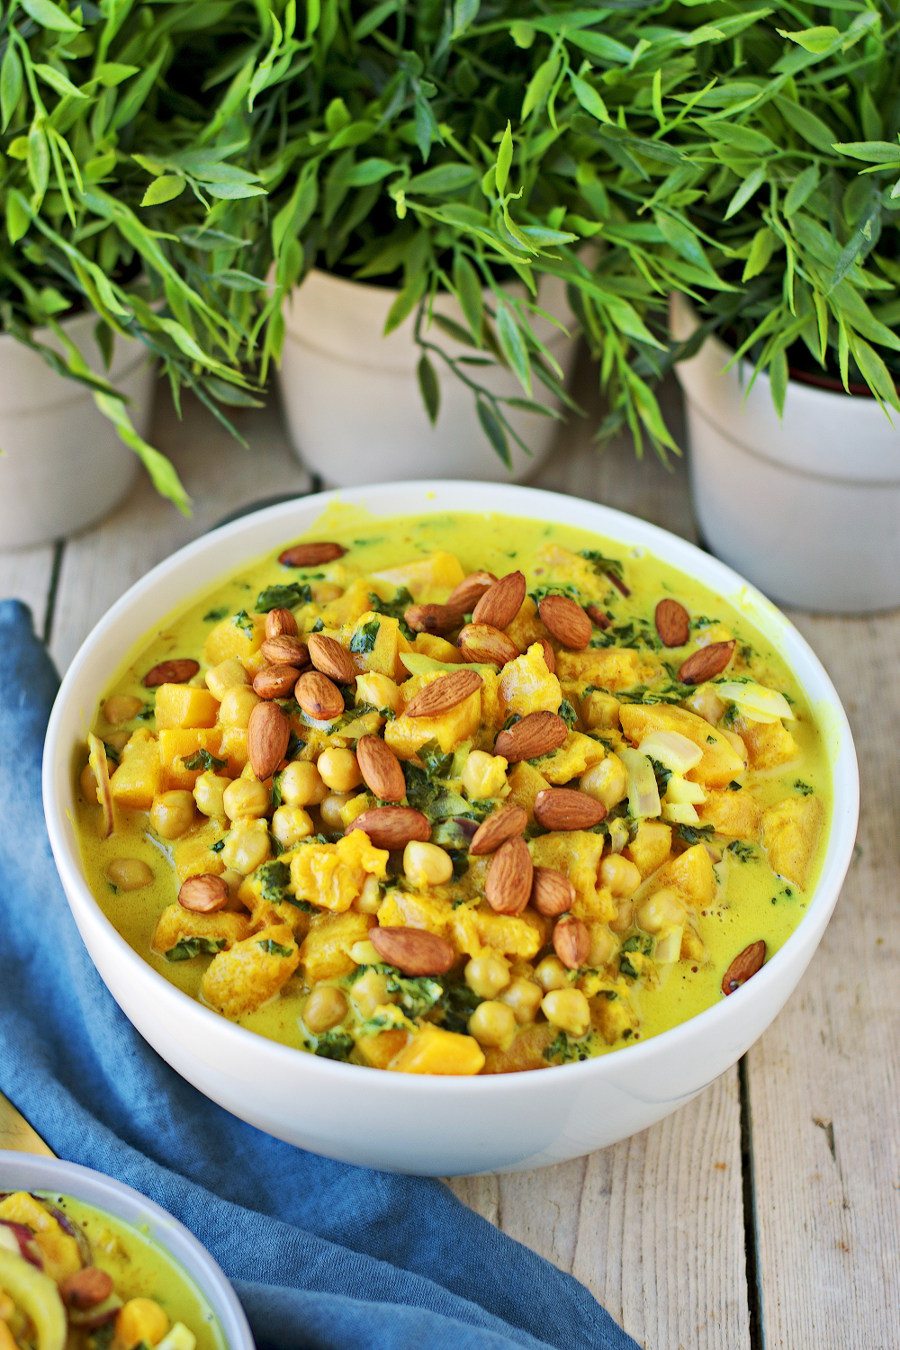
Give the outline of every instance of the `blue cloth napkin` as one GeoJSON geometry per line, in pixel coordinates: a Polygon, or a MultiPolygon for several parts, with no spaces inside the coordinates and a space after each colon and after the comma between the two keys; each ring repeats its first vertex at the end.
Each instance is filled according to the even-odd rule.
{"type": "Polygon", "coordinates": [[[16,601],[0,601],[0,821],[0,1086],[58,1154],[129,1183],[176,1215],[208,1248],[234,1283],[260,1347],[389,1350],[505,1350],[513,1346],[627,1350],[635,1344],[577,1281],[554,1268],[467,1209],[438,1181],[376,1172],[327,1160],[272,1139],[216,1106],[181,1079],[135,1032],[104,987],[81,943],[58,880],[44,827],[40,791],[41,754],[48,716],[58,683],[52,663],[32,630],[29,611],[16,601]]]}

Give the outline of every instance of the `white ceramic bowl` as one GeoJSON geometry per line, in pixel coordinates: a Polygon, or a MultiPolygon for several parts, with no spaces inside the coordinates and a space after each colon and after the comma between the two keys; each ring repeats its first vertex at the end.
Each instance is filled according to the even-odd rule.
{"type": "Polygon", "coordinates": [[[93,960],[115,998],[140,1032],[175,1069],[208,1096],[250,1123],[289,1142],[348,1162],[401,1171],[441,1175],[533,1167],[584,1154],[640,1131],[688,1101],[735,1062],[770,1024],[798,983],[821,938],[850,862],[858,813],[858,773],[849,726],[833,686],[810,648],[782,614],[734,572],[688,543],[645,522],[586,501],[527,488],[459,482],[417,482],[326,493],[272,507],[213,531],[159,565],[114,605],[83,645],[64,679],[49,725],[43,769],[44,806],[54,855],[73,914],[93,960]],[[233,571],[307,530],[333,499],[361,503],[380,516],[460,510],[490,511],[584,527],[628,547],[646,550],[703,582],[739,608],[784,657],[802,683],[823,725],[834,782],[833,820],[820,880],[798,929],[752,980],[712,1008],[658,1037],[587,1062],[501,1076],[450,1078],[402,1075],[331,1061],[268,1041],[226,1020],[178,991],[134,952],[103,914],[83,878],[74,826],[75,765],[102,689],[127,652],[159,621],[233,571]]]}
{"type": "Polygon", "coordinates": [[[254,1343],[245,1315],[229,1282],[215,1261],[189,1230],[166,1211],[135,1190],[101,1173],[67,1161],[20,1152],[0,1151],[0,1192],[21,1190],[69,1196],[105,1212],[135,1227],[166,1250],[187,1273],[201,1292],[218,1320],[227,1350],[254,1350],[254,1343]]]}

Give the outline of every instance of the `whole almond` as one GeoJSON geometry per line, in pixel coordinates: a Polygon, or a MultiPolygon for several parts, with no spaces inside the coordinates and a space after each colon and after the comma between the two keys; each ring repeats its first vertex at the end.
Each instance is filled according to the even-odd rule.
{"type": "Polygon", "coordinates": [[[291,694],[297,679],[297,670],[293,665],[279,664],[273,664],[260,669],[255,676],[252,683],[252,687],[255,693],[262,699],[286,698],[291,694]]]}
{"type": "Polygon", "coordinates": [[[228,887],[221,877],[213,874],[198,874],[187,877],[182,884],[178,893],[178,903],[186,910],[198,913],[213,913],[223,909],[228,902],[229,896],[228,887]]]}
{"type": "Polygon", "coordinates": [[[482,623],[473,623],[462,628],[458,637],[458,645],[466,661],[472,663],[483,663],[501,666],[514,659],[520,654],[516,643],[506,634],[498,628],[482,623]]]}
{"type": "Polygon", "coordinates": [[[539,792],[535,798],[534,809],[535,818],[542,827],[551,831],[559,831],[588,829],[601,822],[607,814],[606,807],[600,802],[578,790],[567,788],[549,788],[539,792]]]}
{"type": "Polygon", "coordinates": [[[498,734],[494,747],[494,754],[505,757],[510,764],[536,758],[560,748],[568,738],[568,727],[562,718],[550,711],[540,711],[528,714],[498,734]]]}
{"type": "Polygon", "coordinates": [[[524,574],[520,570],[507,574],[491,585],[474,607],[471,618],[474,624],[483,624],[503,630],[515,619],[524,600],[526,591],[526,582],[524,574]]]}
{"type": "Polygon", "coordinates": [[[406,782],[400,762],[393,750],[380,737],[369,734],[362,737],[357,741],[356,750],[358,766],[366,786],[379,799],[391,802],[401,801],[406,794],[406,782]]]}
{"type": "Polygon", "coordinates": [[[307,648],[303,641],[295,635],[285,633],[268,638],[262,643],[260,650],[261,654],[267,662],[280,665],[284,664],[292,666],[298,669],[308,664],[309,658],[307,648]]]}
{"type": "Polygon", "coordinates": [[[375,847],[392,851],[401,849],[411,841],[428,842],[431,834],[431,826],[427,817],[421,812],[412,808],[399,806],[385,806],[371,808],[363,812],[352,821],[344,832],[348,834],[357,829],[363,830],[375,847]]]}
{"type": "Polygon", "coordinates": [[[586,963],[590,950],[590,933],[585,923],[577,917],[570,917],[559,920],[554,928],[552,940],[555,952],[561,962],[569,969],[577,969],[586,963]]]}
{"type": "Polygon", "coordinates": [[[369,940],[386,963],[394,966],[407,976],[415,977],[446,974],[456,961],[456,951],[449,940],[427,930],[401,926],[393,927],[374,927],[369,930],[369,940]]]}
{"type": "Polygon", "coordinates": [[[547,669],[550,674],[555,674],[556,670],[556,655],[551,643],[546,637],[541,637],[537,639],[542,648],[544,660],[547,669]]]}
{"type": "Polygon", "coordinates": [[[518,836],[507,840],[492,856],[485,879],[485,898],[495,912],[507,915],[519,915],[526,907],[530,899],[533,875],[533,865],[527,845],[522,837],[518,836]]]}
{"type": "Polygon", "coordinates": [[[611,620],[598,605],[592,603],[585,606],[585,611],[593,624],[603,630],[609,628],[611,624],[611,620]]]}
{"type": "Polygon", "coordinates": [[[311,670],[300,675],[294,687],[294,696],[298,704],[307,715],[319,721],[332,721],[344,711],[344,701],[340,690],[326,675],[316,670],[311,670]]]}
{"type": "Polygon", "coordinates": [[[200,668],[199,663],[195,660],[188,658],[178,658],[164,661],[151,668],[145,675],[143,681],[144,686],[148,688],[154,688],[166,683],[178,684],[187,682],[197,674],[200,668]]]}
{"type": "Polygon", "coordinates": [[[336,682],[347,684],[354,682],[359,671],[349,651],[338,640],[320,633],[309,635],[308,640],[309,657],[314,667],[336,682]]]}
{"type": "Polygon", "coordinates": [[[447,634],[459,626],[461,617],[459,611],[447,605],[437,604],[417,604],[411,606],[405,611],[404,620],[413,631],[434,634],[447,634]]]}
{"type": "Polygon", "coordinates": [[[284,608],[276,608],[271,610],[266,614],[265,625],[265,636],[270,639],[283,636],[293,637],[297,635],[298,629],[296,619],[291,610],[284,608]]]}
{"type": "Polygon", "coordinates": [[[767,948],[764,940],[758,940],[748,946],[736,956],[727,969],[722,981],[722,993],[727,996],[734,992],[760,970],[766,959],[767,948]]]}
{"type": "Polygon", "coordinates": [[[528,820],[527,811],[516,805],[505,805],[492,812],[479,826],[472,839],[469,848],[470,853],[478,856],[493,853],[507,840],[524,833],[528,820]]]}
{"type": "Polygon", "coordinates": [[[260,702],[252,709],[247,728],[247,744],[249,761],[257,779],[263,780],[271,776],[284,758],[290,738],[290,724],[280,706],[274,702],[260,702]]]}
{"type": "Polygon", "coordinates": [[[582,650],[587,647],[593,631],[591,621],[583,608],[569,597],[557,594],[550,594],[543,597],[539,603],[538,609],[540,618],[550,633],[565,647],[571,650],[582,650]]]}
{"type": "Polygon", "coordinates": [[[441,676],[421,688],[404,708],[404,715],[415,718],[439,716],[462,703],[482,686],[483,681],[478,672],[466,669],[461,669],[447,675],[441,676]]]}
{"type": "Polygon", "coordinates": [[[655,624],[659,637],[666,647],[682,647],[688,642],[690,633],[690,616],[685,607],[673,598],[663,598],[657,605],[655,611],[655,624]]]}
{"type": "Polygon", "coordinates": [[[65,1305],[75,1311],[87,1311],[99,1305],[109,1298],[113,1291],[114,1285],[113,1280],[109,1273],[94,1266],[86,1266],[64,1278],[59,1286],[60,1294],[65,1305]]]}
{"type": "Polygon", "coordinates": [[[488,571],[478,571],[468,575],[464,580],[457,585],[446,600],[446,605],[461,614],[471,613],[476,604],[497,580],[496,576],[488,571]]]}
{"type": "Polygon", "coordinates": [[[557,917],[571,909],[577,895],[572,881],[562,873],[551,868],[539,867],[534,869],[531,903],[538,912],[549,917],[557,917]]]}
{"type": "Polygon", "coordinates": [[[700,648],[690,655],[681,665],[678,672],[678,678],[682,683],[693,684],[703,683],[722,672],[730,662],[737,642],[733,639],[728,641],[716,642],[700,648]]]}
{"type": "Polygon", "coordinates": [[[337,560],[345,554],[346,549],[338,543],[332,542],[308,542],[297,544],[282,551],[279,555],[278,562],[285,566],[298,568],[316,566],[337,560]]]}

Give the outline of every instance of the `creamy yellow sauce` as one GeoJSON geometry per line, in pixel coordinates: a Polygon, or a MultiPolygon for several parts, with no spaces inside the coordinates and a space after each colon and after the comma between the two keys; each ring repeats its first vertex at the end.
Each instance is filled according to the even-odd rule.
{"type": "MultiPolygon", "coordinates": [[[[101,695],[132,694],[146,701],[142,679],[149,666],[172,657],[201,657],[204,641],[218,616],[252,609],[258,591],[286,581],[341,578],[341,583],[445,550],[458,556],[465,573],[486,568],[500,576],[516,568],[525,571],[529,589],[566,582],[540,566],[536,554],[550,542],[574,551],[597,550],[624,563],[630,597],[611,591],[609,603],[617,625],[635,619],[652,622],[655,604],[665,596],[676,597],[695,620],[701,616],[725,624],[741,646],[752,648],[751,669],[755,680],[786,695],[797,718],[789,724],[800,750],[796,759],[780,769],[747,772],[742,781],[765,807],[799,790],[813,792],[825,806],[825,820],[805,891],[772,874],[761,846],[744,862],[727,850],[716,865],[718,892],[714,903],[699,919],[707,958],[697,966],[683,960],[672,965],[659,986],[640,994],[641,1040],[661,1033],[722,999],[722,976],[737,952],[763,937],[769,957],[780,948],[804,916],[827,840],[831,806],[830,771],[821,727],[794,675],[742,612],[704,586],[649,555],[573,527],[505,517],[457,513],[388,520],[374,518],[359,507],[332,506],[305,537],[337,540],[349,550],[339,562],[294,573],[279,565],[277,551],[296,540],[273,540],[273,552],[211,588],[172,615],[129,655],[101,695]]],[[[149,835],[144,814],[119,813],[120,826],[107,841],[97,838],[97,807],[81,802],[78,818],[84,870],[101,907],[132,947],[168,980],[196,998],[207,958],[172,963],[150,950],[150,941],[159,912],[176,899],[179,883],[167,859],[168,847],[149,835]],[[154,871],[154,883],[140,891],[115,893],[104,873],[115,857],[143,858],[154,871]]],[[[274,1040],[301,1048],[304,1038],[300,1020],[304,991],[294,978],[277,999],[241,1019],[243,1025],[274,1040]]],[[[658,653],[677,664],[696,642],[694,632],[684,651],[658,653]]],[[[100,718],[94,728],[106,738],[112,729],[100,718]]],[[[598,1046],[599,1054],[622,1046],[598,1046]]],[[[153,724],[135,721],[127,729],[153,724]]]]}

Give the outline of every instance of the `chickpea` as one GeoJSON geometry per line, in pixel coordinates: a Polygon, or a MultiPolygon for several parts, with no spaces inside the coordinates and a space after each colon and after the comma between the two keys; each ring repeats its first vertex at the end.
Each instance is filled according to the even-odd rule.
{"type": "Polygon", "coordinates": [[[303,1014],[305,1022],[310,1031],[317,1033],[330,1029],[344,1020],[348,1011],[347,999],[340,989],[330,985],[322,985],[312,991],[306,1001],[303,1014]]]}
{"type": "Polygon", "coordinates": [[[483,1046],[507,1048],[514,1038],[517,1030],[517,1022],[514,1012],[507,1004],[493,1000],[488,1000],[479,1004],[468,1020],[468,1030],[483,1046]]]}
{"type": "Polygon", "coordinates": [[[376,914],[381,906],[382,900],[381,889],[377,878],[372,875],[368,875],[363,885],[362,890],[353,907],[360,912],[368,914],[376,914]]]}
{"type": "Polygon", "coordinates": [[[350,992],[351,997],[363,1017],[371,1017],[377,1008],[394,1000],[389,991],[387,977],[383,974],[370,969],[355,981],[350,992]]]}
{"type": "Polygon", "coordinates": [[[567,970],[557,956],[547,956],[539,963],[534,972],[536,980],[544,992],[568,987],[570,982],[567,970]]]}
{"type": "Polygon", "coordinates": [[[581,790],[602,803],[609,810],[625,798],[627,785],[627,777],[624,764],[616,754],[609,754],[599,763],[589,768],[581,778],[579,784],[581,790]]]}
{"type": "Polygon", "coordinates": [[[673,888],[666,887],[657,891],[642,901],[638,907],[636,915],[639,926],[649,933],[659,933],[664,929],[683,925],[685,918],[685,909],[682,901],[673,888]]]}
{"type": "Polygon", "coordinates": [[[147,863],[142,860],[133,858],[118,858],[110,862],[106,869],[106,877],[118,890],[131,891],[140,889],[148,885],[153,879],[153,872],[147,863]]]}
{"type": "Polygon", "coordinates": [[[541,1008],[550,1023],[576,1038],[584,1037],[590,1026],[590,1008],[587,998],[580,990],[573,988],[551,990],[543,998],[541,1008]]]}
{"type": "Polygon", "coordinates": [[[500,999],[511,1008],[518,1023],[525,1024],[534,1021],[543,996],[543,991],[540,985],[523,977],[516,977],[500,995],[500,999]]]}
{"type": "Polygon", "coordinates": [[[231,657],[212,667],[206,672],[205,679],[206,684],[211,693],[221,702],[229,689],[249,686],[250,680],[247,672],[238,658],[231,657]]]}
{"type": "Polygon", "coordinates": [[[225,791],[231,784],[231,780],[226,776],[216,774],[211,771],[205,771],[198,776],[195,782],[193,792],[194,799],[198,808],[202,814],[208,817],[223,818],[226,813],[223,799],[225,791]]]}
{"type": "Polygon", "coordinates": [[[509,985],[511,976],[508,961],[501,954],[488,951],[469,960],[464,971],[464,979],[469,988],[482,999],[491,1000],[502,990],[509,985]]]}
{"type": "Polygon", "coordinates": [[[362,779],[355,753],[348,748],[330,747],[320,753],[316,766],[323,783],[334,792],[347,793],[360,785],[362,779]]]}
{"type": "Polygon", "coordinates": [[[325,828],[331,831],[340,831],[346,826],[342,813],[346,804],[351,798],[351,794],[329,793],[320,805],[320,815],[325,828]]]}
{"type": "Polygon", "coordinates": [[[246,877],[271,856],[271,846],[266,819],[249,818],[236,821],[226,839],[220,856],[226,867],[246,877]]]}
{"type": "Polygon", "coordinates": [[[116,1316],[115,1325],[115,1343],[122,1350],[133,1350],[142,1344],[154,1346],[166,1335],[170,1325],[169,1318],[159,1303],[152,1299],[139,1297],[128,1300],[120,1309],[116,1316]]]}
{"type": "Polygon", "coordinates": [[[390,677],[374,672],[369,672],[356,677],[356,693],[355,700],[357,704],[367,704],[379,709],[389,708],[397,714],[400,710],[402,701],[398,685],[390,677]]]}
{"type": "Polygon", "coordinates": [[[255,779],[242,778],[231,782],[223,793],[223,804],[226,816],[232,820],[242,817],[258,818],[265,815],[270,805],[270,793],[265,784],[255,779]]]}
{"type": "Polygon", "coordinates": [[[722,699],[717,695],[713,686],[707,684],[699,686],[685,701],[687,707],[710,723],[715,725],[725,712],[726,706],[722,699]]]}
{"type": "Polygon", "coordinates": [[[224,690],[218,713],[218,720],[222,725],[243,728],[247,728],[252,710],[260,701],[251,687],[243,685],[235,685],[224,690]]]}
{"type": "Polygon", "coordinates": [[[98,802],[98,787],[96,778],[90,764],[85,764],[79,777],[79,789],[84,800],[95,806],[98,802]]]}
{"type": "Polygon", "coordinates": [[[507,787],[506,772],[509,763],[503,756],[493,756],[484,751],[474,750],[468,754],[462,773],[462,786],[470,800],[482,800],[501,796],[507,787]]]}
{"type": "Polygon", "coordinates": [[[426,842],[412,841],[406,845],[403,854],[403,868],[406,879],[415,887],[426,887],[442,885],[449,881],[453,874],[453,861],[449,854],[439,846],[426,842]]]}
{"type": "Polygon", "coordinates": [[[598,968],[609,964],[619,949],[619,942],[607,926],[595,923],[590,925],[591,944],[587,964],[592,967],[598,968]]]}
{"type": "Polygon", "coordinates": [[[161,838],[167,840],[175,839],[185,834],[194,822],[195,805],[192,793],[186,790],[170,790],[157,795],[154,799],[149,814],[149,823],[154,832],[161,838]]]}
{"type": "Polygon", "coordinates": [[[289,762],[279,777],[279,783],[282,801],[286,806],[303,807],[320,804],[328,794],[328,790],[322,780],[316,765],[308,761],[298,761],[289,762]]]}
{"type": "Polygon", "coordinates": [[[610,854],[602,859],[599,870],[599,878],[602,885],[607,886],[616,898],[628,897],[634,894],[641,882],[641,873],[634,863],[616,854],[610,854]]]}
{"type": "Polygon", "coordinates": [[[102,710],[104,719],[111,725],[118,725],[133,719],[143,706],[142,700],[133,696],[123,695],[113,695],[104,702],[102,710]]]}
{"type": "Polygon", "coordinates": [[[299,807],[281,806],[274,811],[271,822],[271,831],[278,843],[286,850],[314,833],[313,821],[307,811],[299,807]]]}
{"type": "Polygon", "coordinates": [[[349,950],[350,957],[356,964],[364,966],[377,964],[382,960],[373,943],[367,939],[362,939],[352,944],[349,950]]]}
{"type": "Polygon", "coordinates": [[[614,933],[621,934],[625,933],[633,924],[634,906],[632,898],[623,898],[618,904],[616,917],[610,921],[609,927],[614,933]]]}

